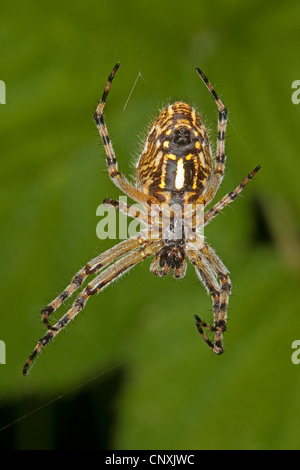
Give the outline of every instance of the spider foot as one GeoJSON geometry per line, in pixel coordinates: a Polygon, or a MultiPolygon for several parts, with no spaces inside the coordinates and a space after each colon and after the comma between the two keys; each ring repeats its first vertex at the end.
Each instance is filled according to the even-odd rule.
{"type": "Polygon", "coordinates": [[[204,332],[203,329],[204,328],[215,333],[215,339],[217,334],[219,338],[219,336],[225,331],[226,327],[225,322],[221,320],[220,320],[213,326],[209,325],[203,321],[197,316],[199,315],[194,315],[196,327],[197,327],[198,331],[204,340],[213,351],[215,354],[220,355],[224,352],[222,339],[218,339],[213,342],[212,342],[204,332]]]}

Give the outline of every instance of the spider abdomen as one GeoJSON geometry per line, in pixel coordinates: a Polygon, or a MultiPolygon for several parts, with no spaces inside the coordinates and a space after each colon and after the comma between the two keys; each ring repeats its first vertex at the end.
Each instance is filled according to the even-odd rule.
{"type": "Polygon", "coordinates": [[[199,197],[205,190],[212,171],[212,158],[207,133],[199,115],[191,106],[183,102],[176,102],[162,110],[152,126],[146,139],[144,147],[137,166],[137,188],[150,196],[156,196],[160,201],[169,202],[173,201],[185,203],[191,202],[199,197]]]}

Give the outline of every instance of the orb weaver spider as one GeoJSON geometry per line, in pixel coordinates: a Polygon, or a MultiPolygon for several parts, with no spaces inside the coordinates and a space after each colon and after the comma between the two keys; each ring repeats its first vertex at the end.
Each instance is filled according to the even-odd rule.
{"type": "Polygon", "coordinates": [[[196,70],[211,94],[218,108],[218,128],[216,154],[213,159],[207,132],[199,115],[191,106],[184,102],[176,102],[164,108],[153,123],[147,137],[136,167],[136,183],[134,187],[118,170],[117,161],[104,120],[103,112],[109,89],[120,64],[118,62],[110,74],[101,100],[94,115],[94,119],[104,145],[109,175],[112,181],[119,189],[133,200],[141,204],[143,209],[137,210],[132,206],[109,199],[104,200],[104,204],[112,206],[147,225],[152,229],[147,232],[142,230],[138,235],[123,241],[87,263],[74,277],[66,289],[47,306],[41,312],[43,322],[48,331],[38,342],[23,369],[23,374],[27,375],[31,363],[43,349],[83,308],[90,297],[99,292],[142,260],[154,255],[150,269],[155,275],[164,276],[172,271],[175,278],[181,278],[185,276],[188,258],[194,266],[200,280],[212,298],[214,323],[210,326],[195,315],[196,326],[201,336],[215,354],[219,355],[223,353],[223,334],[226,330],[227,310],[231,287],[228,270],[213,250],[204,240],[199,231],[211,221],[222,210],[238,196],[260,168],[260,164],[250,173],[234,191],[230,192],[204,214],[202,210],[212,201],[222,181],[225,168],[225,133],[227,122],[227,110],[207,78],[198,67],[196,70]],[[49,322],[49,318],[83,283],[92,273],[97,275],[80,293],[71,307],[53,327],[49,322]],[[183,224],[179,237],[173,237],[179,218],[183,224]],[[213,332],[214,340],[210,340],[204,330],[213,332]],[[178,214],[178,208],[190,207],[186,212],[178,214]],[[155,206],[154,217],[148,215],[155,206]],[[196,209],[201,206],[201,219],[196,209]],[[164,220],[168,229],[162,230],[164,220]]]}

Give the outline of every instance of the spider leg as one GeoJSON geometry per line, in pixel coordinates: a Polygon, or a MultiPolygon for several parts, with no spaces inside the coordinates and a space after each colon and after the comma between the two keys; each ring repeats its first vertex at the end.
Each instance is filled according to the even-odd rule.
{"type": "Polygon", "coordinates": [[[111,199],[106,199],[103,201],[103,205],[108,206],[113,206],[115,209],[120,211],[126,214],[130,217],[137,219],[138,219],[145,224],[147,224],[148,218],[146,214],[141,210],[137,208],[132,205],[127,204],[124,202],[111,199]]]}
{"type": "MultiPolygon", "coordinates": [[[[229,297],[231,293],[231,283],[228,270],[212,248],[205,242],[201,252],[205,257],[214,272],[218,278],[220,282],[221,287],[220,296],[220,306],[219,315],[215,326],[220,327],[223,333],[226,329],[227,315],[227,311],[228,307],[229,297]]],[[[215,340],[219,340],[217,332],[215,340]]]]}
{"type": "Polygon", "coordinates": [[[51,326],[48,320],[49,316],[61,306],[65,301],[68,298],[78,289],[89,275],[95,273],[114,261],[121,256],[145,243],[145,241],[141,236],[137,236],[128,240],[126,240],[113,247],[90,261],[74,276],[71,282],[61,294],[59,295],[41,311],[42,321],[49,330],[55,330],[55,327],[51,326]]]}
{"type": "Polygon", "coordinates": [[[27,375],[29,367],[33,361],[40,353],[43,349],[61,330],[65,328],[70,321],[74,319],[77,314],[83,309],[88,299],[93,295],[100,292],[112,282],[118,278],[135,265],[141,261],[155,253],[162,244],[162,242],[149,242],[140,247],[138,250],[128,253],[123,257],[107,268],[102,272],[84,288],[71,307],[67,312],[55,325],[53,329],[48,331],[39,341],[25,364],[23,370],[23,374],[27,375]]]}
{"type": "Polygon", "coordinates": [[[204,225],[207,225],[213,218],[217,216],[220,211],[222,210],[229,204],[236,199],[236,198],[241,192],[247,184],[251,181],[254,176],[259,170],[262,166],[258,165],[242,182],[234,191],[230,192],[225,196],[216,204],[204,214],[204,225]]]}
{"type": "Polygon", "coordinates": [[[111,199],[106,199],[103,201],[103,205],[112,206],[116,209],[126,214],[130,217],[140,220],[146,227],[142,229],[144,237],[148,240],[158,240],[162,238],[162,221],[161,214],[159,211],[159,206],[155,205],[152,205],[147,214],[143,211],[133,205],[126,204],[125,202],[111,199]]]}
{"type": "Polygon", "coordinates": [[[121,64],[117,63],[110,74],[102,96],[102,98],[95,112],[94,117],[95,122],[103,142],[106,154],[109,175],[113,183],[127,195],[137,202],[150,205],[153,203],[158,203],[157,199],[151,195],[151,197],[134,188],[118,170],[117,160],[115,155],[104,119],[103,112],[109,90],[115,75],[120,65],[121,64]]]}
{"type": "Polygon", "coordinates": [[[205,257],[201,252],[197,252],[193,250],[188,250],[188,256],[190,260],[195,267],[196,272],[207,291],[212,297],[213,304],[214,326],[211,326],[202,321],[196,314],[195,317],[197,329],[204,340],[213,351],[218,355],[223,354],[223,342],[222,335],[225,330],[226,325],[220,321],[220,311],[222,299],[221,287],[217,281],[215,274],[205,257]],[[203,328],[214,332],[214,341],[212,342],[207,336],[203,330],[203,328]]]}
{"type": "Polygon", "coordinates": [[[212,200],[216,193],[222,181],[224,173],[226,156],[225,153],[225,134],[227,123],[227,118],[228,112],[226,108],[215,91],[214,88],[205,75],[198,67],[196,70],[210,92],[217,106],[218,110],[218,127],[217,148],[216,155],[214,172],[212,176],[210,184],[205,194],[205,198],[206,204],[212,200]]]}

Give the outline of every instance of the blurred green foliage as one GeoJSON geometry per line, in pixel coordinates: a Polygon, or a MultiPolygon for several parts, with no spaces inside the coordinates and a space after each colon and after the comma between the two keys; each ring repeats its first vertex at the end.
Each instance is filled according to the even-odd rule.
{"type": "MultiPolygon", "coordinates": [[[[300,79],[299,58],[300,2],[261,1],[227,2],[136,0],[129,2],[103,0],[35,2],[1,4],[0,35],[1,44],[0,77],[6,84],[6,105],[0,105],[1,191],[1,287],[0,339],[6,342],[7,365],[0,365],[0,427],[34,409],[18,405],[36,397],[37,407],[100,374],[105,382],[106,371],[115,366],[122,372],[113,395],[114,423],[104,417],[108,404],[101,394],[93,396],[95,422],[105,421],[109,431],[107,447],[123,449],[299,449],[300,367],[291,362],[292,342],[300,337],[299,290],[300,247],[299,240],[300,184],[299,130],[300,107],[291,103],[292,81],[300,79]],[[119,197],[107,174],[103,148],[92,118],[108,75],[118,59],[122,63],[107,103],[106,117],[121,171],[132,176],[134,160],[151,119],[165,102],[180,98],[198,106],[215,139],[217,112],[212,99],[194,70],[197,65],[207,74],[229,109],[226,176],[217,198],[236,187],[259,162],[263,167],[239,199],[208,227],[205,235],[232,273],[233,293],[229,307],[229,328],[225,338],[226,353],[214,358],[196,331],[192,317],[196,313],[211,321],[211,303],[190,265],[184,280],[158,279],[150,273],[147,261],[88,303],[76,321],[50,345],[25,380],[21,375],[22,366],[43,331],[39,310],[63,290],[75,272],[90,259],[115,243],[96,239],[96,208],[106,196],[119,197]],[[5,414],[6,399],[17,406],[12,417],[5,414]]],[[[43,430],[44,441],[31,430],[32,422],[23,420],[16,427],[15,447],[55,447],[50,409],[47,418],[37,410],[33,427],[43,430]]],[[[2,440],[11,427],[0,434],[2,440]]]]}

